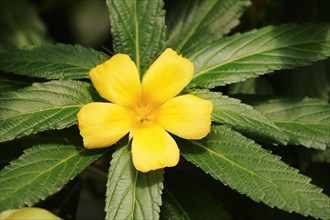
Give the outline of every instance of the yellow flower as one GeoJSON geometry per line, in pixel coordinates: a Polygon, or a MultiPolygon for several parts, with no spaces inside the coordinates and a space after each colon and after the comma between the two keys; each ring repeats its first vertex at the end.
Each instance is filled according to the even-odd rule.
{"type": "Polygon", "coordinates": [[[24,208],[7,210],[0,213],[0,219],[3,220],[61,220],[61,219],[50,212],[44,209],[32,207],[30,208],[24,208]]]}
{"type": "Polygon", "coordinates": [[[78,114],[78,125],[86,148],[103,148],[114,144],[129,133],[132,138],[132,160],[136,169],[143,172],[177,165],[180,155],[179,149],[176,143],[169,133],[187,139],[201,139],[209,133],[211,124],[212,103],[192,95],[183,95],[177,96],[192,79],[194,70],[193,64],[188,59],[184,58],[171,49],[166,49],[156,60],[145,73],[141,83],[135,63],[126,54],[118,54],[90,71],[90,78],[95,88],[102,97],[112,103],[95,102],[83,106],[78,114]]]}

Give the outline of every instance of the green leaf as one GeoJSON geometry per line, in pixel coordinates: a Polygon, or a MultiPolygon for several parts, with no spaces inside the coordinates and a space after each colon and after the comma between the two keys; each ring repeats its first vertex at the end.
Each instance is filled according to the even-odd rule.
{"type": "Polygon", "coordinates": [[[79,130],[77,126],[74,126],[69,128],[60,130],[55,132],[51,131],[44,133],[40,133],[23,137],[22,138],[0,143],[0,170],[6,166],[12,161],[18,158],[22,155],[23,151],[35,145],[40,145],[52,143],[66,144],[67,143],[72,142],[76,143],[77,141],[81,142],[82,138],[79,134],[79,130]]]}
{"type": "Polygon", "coordinates": [[[308,24],[302,25],[288,24],[275,27],[271,26],[241,34],[223,38],[218,41],[208,45],[203,45],[199,48],[185,55],[189,59],[194,63],[195,69],[195,73],[194,78],[188,86],[190,87],[211,88],[236,82],[243,81],[248,78],[252,78],[281,69],[286,69],[310,64],[315,61],[324,59],[330,56],[330,25],[326,24],[308,24]]]}
{"type": "Polygon", "coordinates": [[[196,0],[194,1],[179,1],[177,5],[174,6],[176,10],[169,11],[168,21],[167,23],[169,27],[169,39],[167,43],[168,46],[185,53],[202,44],[205,45],[219,39],[233,28],[239,24],[239,19],[246,8],[250,5],[250,1],[246,0],[235,1],[229,0],[216,0],[210,1],[196,0]]]}
{"type": "Polygon", "coordinates": [[[216,179],[229,186],[240,193],[245,194],[257,202],[261,201],[271,207],[277,207],[283,210],[290,212],[294,211],[305,216],[309,215],[316,218],[328,219],[330,215],[330,198],[326,195],[322,193],[322,189],[311,184],[311,179],[299,173],[299,170],[293,168],[282,162],[278,156],[273,155],[268,151],[263,149],[252,141],[246,138],[240,134],[224,127],[213,127],[209,136],[201,141],[186,141],[184,146],[181,147],[181,154],[188,160],[216,179]]]}
{"type": "Polygon", "coordinates": [[[47,33],[45,24],[41,20],[38,15],[37,11],[33,4],[29,1],[25,0],[12,0],[10,1],[0,1],[0,19],[1,23],[0,46],[0,52],[2,49],[5,50],[19,48],[28,45],[33,45],[40,44],[45,42],[47,33]]]}
{"type": "Polygon", "coordinates": [[[76,124],[77,120],[77,114],[82,106],[93,101],[93,96],[95,92],[91,84],[77,81],[60,81],[52,81],[44,83],[35,83],[31,86],[20,90],[3,94],[0,98],[1,105],[0,108],[0,125],[1,129],[0,142],[11,140],[20,137],[42,131],[53,129],[62,129],[70,126],[76,124]]]}
{"type": "Polygon", "coordinates": [[[266,102],[257,104],[255,106],[256,110],[262,113],[279,127],[289,138],[289,143],[294,144],[298,144],[319,149],[324,149],[330,146],[330,106],[325,100],[317,99],[305,98],[303,99],[282,99],[270,100],[266,102]]]}
{"type": "Polygon", "coordinates": [[[268,119],[259,112],[253,109],[253,107],[242,103],[241,104],[240,100],[228,97],[216,92],[210,92],[207,90],[196,90],[191,93],[196,95],[201,98],[209,100],[213,102],[212,121],[220,123],[225,124],[231,127],[236,130],[240,131],[246,134],[250,135],[264,139],[269,139],[285,145],[288,139],[284,133],[274,124],[268,119]]]}
{"type": "Polygon", "coordinates": [[[159,53],[165,49],[165,12],[163,9],[163,0],[142,1],[136,0],[106,0],[110,14],[111,31],[112,33],[114,49],[116,53],[123,53],[128,54],[135,63],[141,75],[142,75],[159,53]]]}
{"type": "Polygon", "coordinates": [[[161,195],[163,187],[163,170],[159,170],[143,173],[136,170],[132,162],[131,154],[129,144],[121,144],[120,148],[115,151],[109,170],[106,197],[107,195],[105,208],[106,212],[106,219],[158,219],[160,210],[159,206],[161,205],[161,195]]]}
{"type": "Polygon", "coordinates": [[[81,146],[76,144],[45,144],[41,145],[37,145],[26,150],[22,156],[0,171],[0,211],[22,207],[25,205],[31,206],[60,190],[68,181],[72,179],[86,167],[102,155],[100,150],[87,150],[81,146]]]}
{"type": "Polygon", "coordinates": [[[45,44],[40,46],[28,46],[21,49],[9,51],[0,54],[0,70],[7,72],[12,72],[16,74],[49,79],[74,79],[89,78],[89,70],[109,59],[108,56],[101,52],[96,51],[92,49],[83,47],[78,45],[71,45],[57,44],[55,45],[45,44]]]}
{"type": "Polygon", "coordinates": [[[165,181],[165,185],[163,198],[163,202],[161,212],[161,219],[190,219],[203,220],[207,219],[210,220],[214,219],[215,220],[222,219],[220,220],[230,219],[230,215],[223,209],[221,204],[202,186],[198,184],[189,182],[181,182],[182,178],[178,181],[173,180],[165,181]]]}

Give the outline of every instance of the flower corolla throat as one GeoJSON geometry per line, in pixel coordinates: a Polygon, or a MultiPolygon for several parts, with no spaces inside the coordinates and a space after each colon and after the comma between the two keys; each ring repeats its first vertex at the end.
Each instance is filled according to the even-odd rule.
{"type": "Polygon", "coordinates": [[[90,72],[91,81],[98,92],[103,98],[109,101],[109,103],[97,102],[88,104],[82,107],[78,114],[78,125],[86,148],[99,148],[111,146],[129,133],[132,140],[132,160],[136,169],[143,172],[174,166],[178,163],[180,154],[179,148],[170,134],[183,138],[196,140],[205,137],[210,131],[211,122],[212,102],[200,98],[193,95],[178,95],[191,80],[194,72],[193,64],[187,59],[179,55],[171,49],[166,49],[154,62],[148,69],[141,81],[135,64],[126,54],[119,54],[115,55],[104,63],[93,68],[90,72]]]}

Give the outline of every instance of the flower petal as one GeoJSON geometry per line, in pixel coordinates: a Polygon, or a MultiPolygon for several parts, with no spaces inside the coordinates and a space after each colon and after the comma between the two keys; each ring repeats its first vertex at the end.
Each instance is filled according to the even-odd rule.
{"type": "Polygon", "coordinates": [[[150,122],[144,122],[140,127],[136,128],[133,139],[132,144],[132,155],[133,163],[136,169],[142,172],[146,172],[166,167],[176,166],[179,160],[180,153],[177,145],[173,138],[161,127],[150,122]]]}
{"type": "Polygon", "coordinates": [[[150,67],[145,74],[143,78],[142,84],[143,90],[144,95],[143,96],[145,102],[150,102],[156,105],[162,104],[175,96],[180,93],[183,89],[191,80],[194,72],[194,68],[192,62],[185,58],[184,58],[171,49],[166,49],[155,61],[150,67]]]}
{"type": "Polygon", "coordinates": [[[116,104],[108,103],[99,103],[95,102],[86,105],[81,108],[78,114],[78,125],[86,148],[101,148],[110,146],[114,144],[118,141],[124,136],[135,126],[134,113],[128,109],[116,104]]]}
{"type": "Polygon", "coordinates": [[[101,96],[111,102],[125,106],[129,106],[136,105],[136,100],[140,100],[142,91],[138,72],[135,63],[130,59],[128,55],[122,54],[117,54],[110,59],[103,63],[97,66],[90,71],[90,77],[93,84],[96,89],[101,96]]]}
{"type": "Polygon", "coordinates": [[[180,137],[187,139],[200,139],[206,136],[210,132],[212,108],[213,108],[212,102],[197,97],[193,95],[183,95],[174,98],[160,106],[158,109],[156,109],[151,119],[169,132],[180,137]]]}
{"type": "Polygon", "coordinates": [[[62,219],[57,216],[56,216],[52,213],[44,209],[35,207],[25,207],[27,208],[13,209],[7,210],[0,213],[0,219],[3,220],[29,220],[46,220],[44,219],[51,220],[60,220],[62,219]]]}

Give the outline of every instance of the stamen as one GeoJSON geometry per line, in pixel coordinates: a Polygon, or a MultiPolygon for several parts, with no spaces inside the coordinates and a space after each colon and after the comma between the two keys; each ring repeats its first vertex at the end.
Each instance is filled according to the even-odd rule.
{"type": "Polygon", "coordinates": [[[151,120],[151,116],[153,111],[153,107],[147,102],[141,103],[143,102],[139,102],[137,105],[138,109],[137,107],[136,114],[137,112],[136,118],[138,122],[150,121],[151,120]]]}

